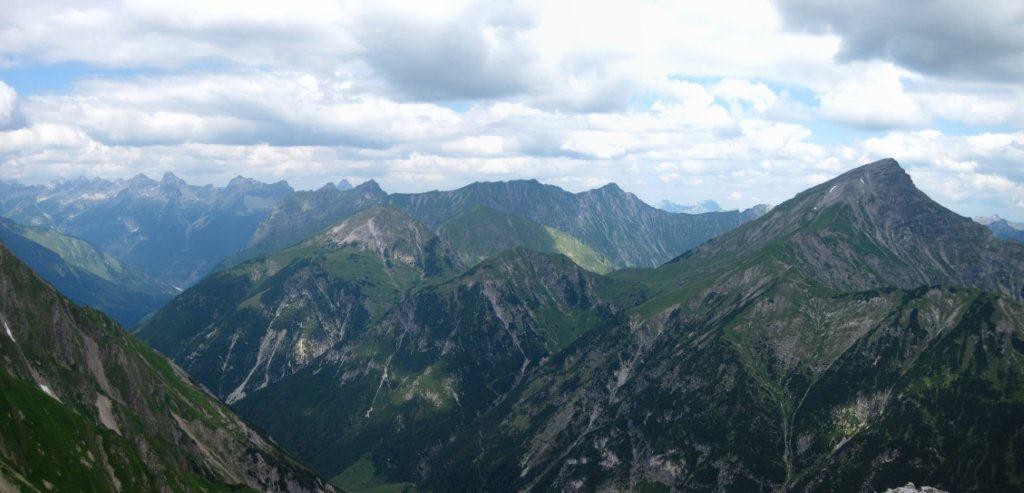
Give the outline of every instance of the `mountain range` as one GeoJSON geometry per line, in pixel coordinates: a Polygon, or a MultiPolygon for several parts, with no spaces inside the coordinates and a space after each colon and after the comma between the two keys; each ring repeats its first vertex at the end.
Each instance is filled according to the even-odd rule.
{"type": "Polygon", "coordinates": [[[331,491],[330,487],[189,380],[178,368],[124,331],[115,322],[96,310],[76,306],[35,274],[4,247],[0,245],[0,357],[3,361],[0,379],[0,491],[331,491]]]}
{"type": "Polygon", "coordinates": [[[242,248],[266,213],[283,197],[294,190],[285,182],[267,184],[239,176],[223,187],[189,185],[171,173],[166,173],[159,182],[140,174],[128,180],[78,179],[30,186],[9,182],[0,183],[0,215],[27,225],[46,227],[86,240],[108,255],[156,280],[182,288],[189,286],[210,271],[222,260],[242,248]]]}
{"type": "Polygon", "coordinates": [[[659,208],[666,211],[676,213],[698,214],[708,212],[717,212],[722,211],[721,206],[715,201],[710,199],[687,205],[674,203],[668,200],[662,200],[659,204],[659,208]]]}
{"type": "Polygon", "coordinates": [[[194,378],[339,487],[353,491],[382,488],[446,491],[470,486],[487,490],[775,491],[882,490],[914,482],[956,491],[1024,488],[1020,451],[1024,413],[1024,246],[995,238],[988,228],[941,207],[917,189],[897,162],[885,159],[850,171],[744,222],[740,213],[677,215],[644,206],[614,186],[574,195],[531,181],[472,185],[456,191],[386,195],[372,182],[344,191],[332,187],[289,195],[258,227],[246,254],[182,294],[140,327],[138,335],[183,366],[194,378]],[[707,241],[670,236],[685,227],[708,234],[707,241]],[[675,244],[682,255],[657,263],[675,244]],[[631,251],[627,230],[639,246],[631,251]]]}
{"type": "Polygon", "coordinates": [[[295,244],[312,234],[372,205],[388,205],[402,210],[428,227],[437,229],[444,223],[481,207],[527,220],[572,236],[606,258],[614,268],[655,266],[711,238],[765,213],[767,206],[758,206],[742,212],[736,211],[699,214],[674,214],[651,207],[634,195],[613,184],[575,194],[532,179],[504,182],[477,182],[455,190],[405,194],[387,194],[372,180],[349,190],[328,186],[312,192],[297,192],[282,200],[258,227],[245,251],[236,258],[240,260],[295,244]]]}
{"type": "Polygon", "coordinates": [[[981,217],[976,217],[975,221],[987,226],[993,233],[998,238],[1007,240],[1011,240],[1024,243],[1024,223],[1011,222],[997,215],[993,216],[981,217]]]}
{"type": "MultiPolygon", "coordinates": [[[[576,491],[880,491],[914,482],[956,492],[1024,489],[1024,305],[1024,245],[999,234],[1009,221],[963,218],[929,199],[893,159],[858,167],[772,208],[687,215],[655,209],[614,185],[576,194],[531,180],[473,184],[451,191],[388,195],[373,180],[353,187],[346,182],[284,194],[246,227],[250,233],[207,274],[140,323],[135,335],[174,361],[169,364],[97,311],[77,307],[0,248],[0,319],[8,332],[0,340],[7,368],[1,376],[9,420],[0,435],[0,486],[91,484],[93,488],[324,490],[331,484],[345,491],[557,490],[576,491]],[[81,444],[43,457],[59,440],[81,444]]],[[[122,307],[111,300],[82,301],[107,283],[127,290],[168,289],[166,285],[81,239],[49,228],[0,221],[0,241],[76,300],[114,312],[122,307]]],[[[63,210],[78,217],[101,208],[79,203],[86,192],[114,182],[66,184],[63,210]]],[[[160,192],[176,181],[166,176],[159,186],[134,188],[160,192]]],[[[4,203],[24,203],[19,188],[4,203]]]]}

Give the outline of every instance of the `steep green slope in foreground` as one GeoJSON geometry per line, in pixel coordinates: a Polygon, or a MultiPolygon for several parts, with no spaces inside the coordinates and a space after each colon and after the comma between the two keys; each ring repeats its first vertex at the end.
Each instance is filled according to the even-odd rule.
{"type": "Polygon", "coordinates": [[[528,377],[510,405],[476,420],[445,448],[421,482],[427,490],[445,490],[470,481],[484,489],[811,491],[877,491],[911,482],[954,491],[1021,490],[1024,481],[1024,310],[1019,303],[1022,249],[993,239],[983,227],[940,207],[918,191],[894,160],[867,165],[797,196],[761,218],[657,270],[620,273],[620,277],[646,281],[658,293],[635,310],[632,324],[592,331],[584,344],[572,345],[528,377]]]}
{"type": "Polygon", "coordinates": [[[0,218],[0,240],[19,258],[25,262],[44,279],[51,283],[67,296],[77,303],[94,307],[110,315],[124,325],[130,327],[171,298],[177,292],[173,288],[148,278],[98,250],[86,241],[59,233],[55,230],[41,227],[22,225],[4,218],[0,218]]]}
{"type": "Polygon", "coordinates": [[[520,246],[530,250],[563,254],[570,258],[578,265],[593,272],[606,273],[612,270],[611,261],[571,235],[551,227],[541,225],[521,217],[503,213],[481,206],[477,206],[441,225],[438,229],[438,235],[457,251],[465,264],[473,265],[500,252],[520,246]]]}
{"type": "Polygon", "coordinates": [[[0,489],[16,488],[27,491],[224,491],[242,489],[270,491],[319,491],[325,489],[321,480],[265,440],[222,405],[193,385],[163,358],[123,331],[117,324],[96,310],[77,307],[39,278],[4,247],[0,247],[0,356],[4,362],[0,377],[0,489]]]}

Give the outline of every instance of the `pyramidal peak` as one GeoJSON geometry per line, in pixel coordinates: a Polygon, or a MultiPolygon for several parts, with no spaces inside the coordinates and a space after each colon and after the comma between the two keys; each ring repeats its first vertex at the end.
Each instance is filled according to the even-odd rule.
{"type": "Polygon", "coordinates": [[[912,180],[903,168],[894,159],[888,158],[855,168],[810,190],[827,189],[826,194],[862,193],[875,194],[916,190],[912,180]]]}

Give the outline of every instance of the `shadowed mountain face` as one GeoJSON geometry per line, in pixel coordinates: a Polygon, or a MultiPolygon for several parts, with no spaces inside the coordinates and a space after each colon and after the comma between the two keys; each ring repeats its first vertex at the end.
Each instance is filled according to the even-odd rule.
{"type": "Polygon", "coordinates": [[[249,250],[257,254],[296,243],[357,211],[375,204],[386,204],[400,209],[431,228],[436,228],[448,221],[483,207],[555,229],[577,239],[611,261],[614,267],[655,266],[715,236],[763,214],[764,207],[741,212],[720,212],[692,215],[671,213],[654,208],[612,184],[599,189],[575,194],[533,180],[523,181],[475,183],[452,191],[386,195],[375,183],[369,182],[348,191],[338,191],[331,187],[312,192],[298,192],[283,200],[259,227],[249,245],[249,250]]]}
{"type": "Polygon", "coordinates": [[[133,326],[145,316],[162,305],[178,292],[171,286],[155,281],[101,252],[87,242],[46,228],[22,225],[0,217],[0,240],[17,256],[25,262],[42,277],[75,302],[93,307],[106,313],[125,326],[133,326]]]}
{"type": "Polygon", "coordinates": [[[0,214],[22,223],[47,227],[87,240],[104,252],[155,279],[184,288],[203,276],[222,260],[242,248],[265,215],[279,199],[293,190],[285,183],[266,184],[238,176],[225,187],[189,185],[169,172],[159,182],[140,174],[129,180],[112,181],[80,179],[60,182],[47,186],[21,186],[4,182],[5,197],[0,200],[0,214]]]}
{"type": "Polygon", "coordinates": [[[0,376],[0,474],[0,490],[45,491],[226,491],[244,489],[263,491],[325,491],[323,482],[261,436],[220,403],[189,382],[179,370],[97,311],[73,305],[0,245],[0,359],[4,360],[0,376]]]}

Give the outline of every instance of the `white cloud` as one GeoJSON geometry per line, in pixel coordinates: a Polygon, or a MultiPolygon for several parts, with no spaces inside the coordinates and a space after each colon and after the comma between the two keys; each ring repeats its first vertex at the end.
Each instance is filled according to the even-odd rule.
{"type": "Polygon", "coordinates": [[[465,137],[442,145],[443,150],[459,154],[476,155],[495,155],[502,154],[505,148],[505,140],[503,137],[494,135],[480,135],[482,136],[465,137]]]}
{"type": "MultiPolygon", "coordinates": [[[[98,0],[15,2],[0,19],[0,66],[22,73],[22,80],[63,75],[33,69],[59,63],[84,73],[56,89],[0,85],[0,177],[36,181],[79,173],[118,176],[170,170],[194,180],[222,182],[239,173],[313,188],[326,180],[376,178],[393,191],[451,187],[482,179],[537,178],[576,190],[614,180],[653,203],[665,197],[681,203],[714,198],[731,207],[784,200],[810,182],[880,157],[893,156],[906,164],[925,189],[961,209],[1024,215],[1018,184],[1024,182],[1021,134],[1006,130],[1024,125],[1024,90],[1004,80],[967,81],[942,75],[952,65],[921,69],[907,52],[851,54],[849,30],[786,31],[793,23],[766,0],[698,2],[529,1],[511,4],[463,0],[442,2],[254,1],[241,8],[224,3],[98,0]],[[983,197],[953,192],[960,181],[983,197]]],[[[916,24],[915,40],[949,19],[941,16],[916,24]]],[[[996,74],[1006,58],[989,58],[980,65],[996,74]]],[[[887,23],[876,32],[891,41],[898,33],[887,23]]],[[[983,25],[999,27],[1007,23],[986,14],[983,25]]]]}
{"type": "Polygon", "coordinates": [[[233,143],[269,143],[277,145],[340,145],[376,148],[389,147],[392,143],[448,135],[459,118],[454,111],[432,104],[396,102],[383,97],[351,91],[343,81],[333,79],[319,80],[308,74],[251,72],[203,76],[148,78],[126,81],[96,81],[84,83],[70,94],[55,97],[36,96],[25,99],[24,112],[30,121],[79,125],[97,140],[109,144],[132,145],[169,144],[191,142],[228,144],[233,143]]]}
{"type": "Polygon", "coordinates": [[[922,124],[927,121],[919,104],[904,91],[899,72],[894,66],[865,68],[863,76],[840,84],[833,90],[828,91],[821,95],[821,112],[827,117],[869,129],[880,128],[909,127],[922,124]]]}
{"type": "Polygon", "coordinates": [[[17,94],[15,90],[0,80],[0,128],[1,128],[11,122],[14,113],[17,94]]]}
{"type": "Polygon", "coordinates": [[[748,80],[729,78],[716,83],[712,88],[714,94],[728,103],[734,112],[742,112],[748,105],[756,114],[763,114],[770,110],[779,100],[775,92],[762,83],[752,83],[748,80]]]}
{"type": "Polygon", "coordinates": [[[972,93],[952,92],[925,92],[916,94],[915,98],[928,113],[935,117],[964,123],[968,125],[998,125],[1009,124],[1020,125],[1024,124],[1024,88],[994,90],[987,88],[977,88],[972,93]]]}

